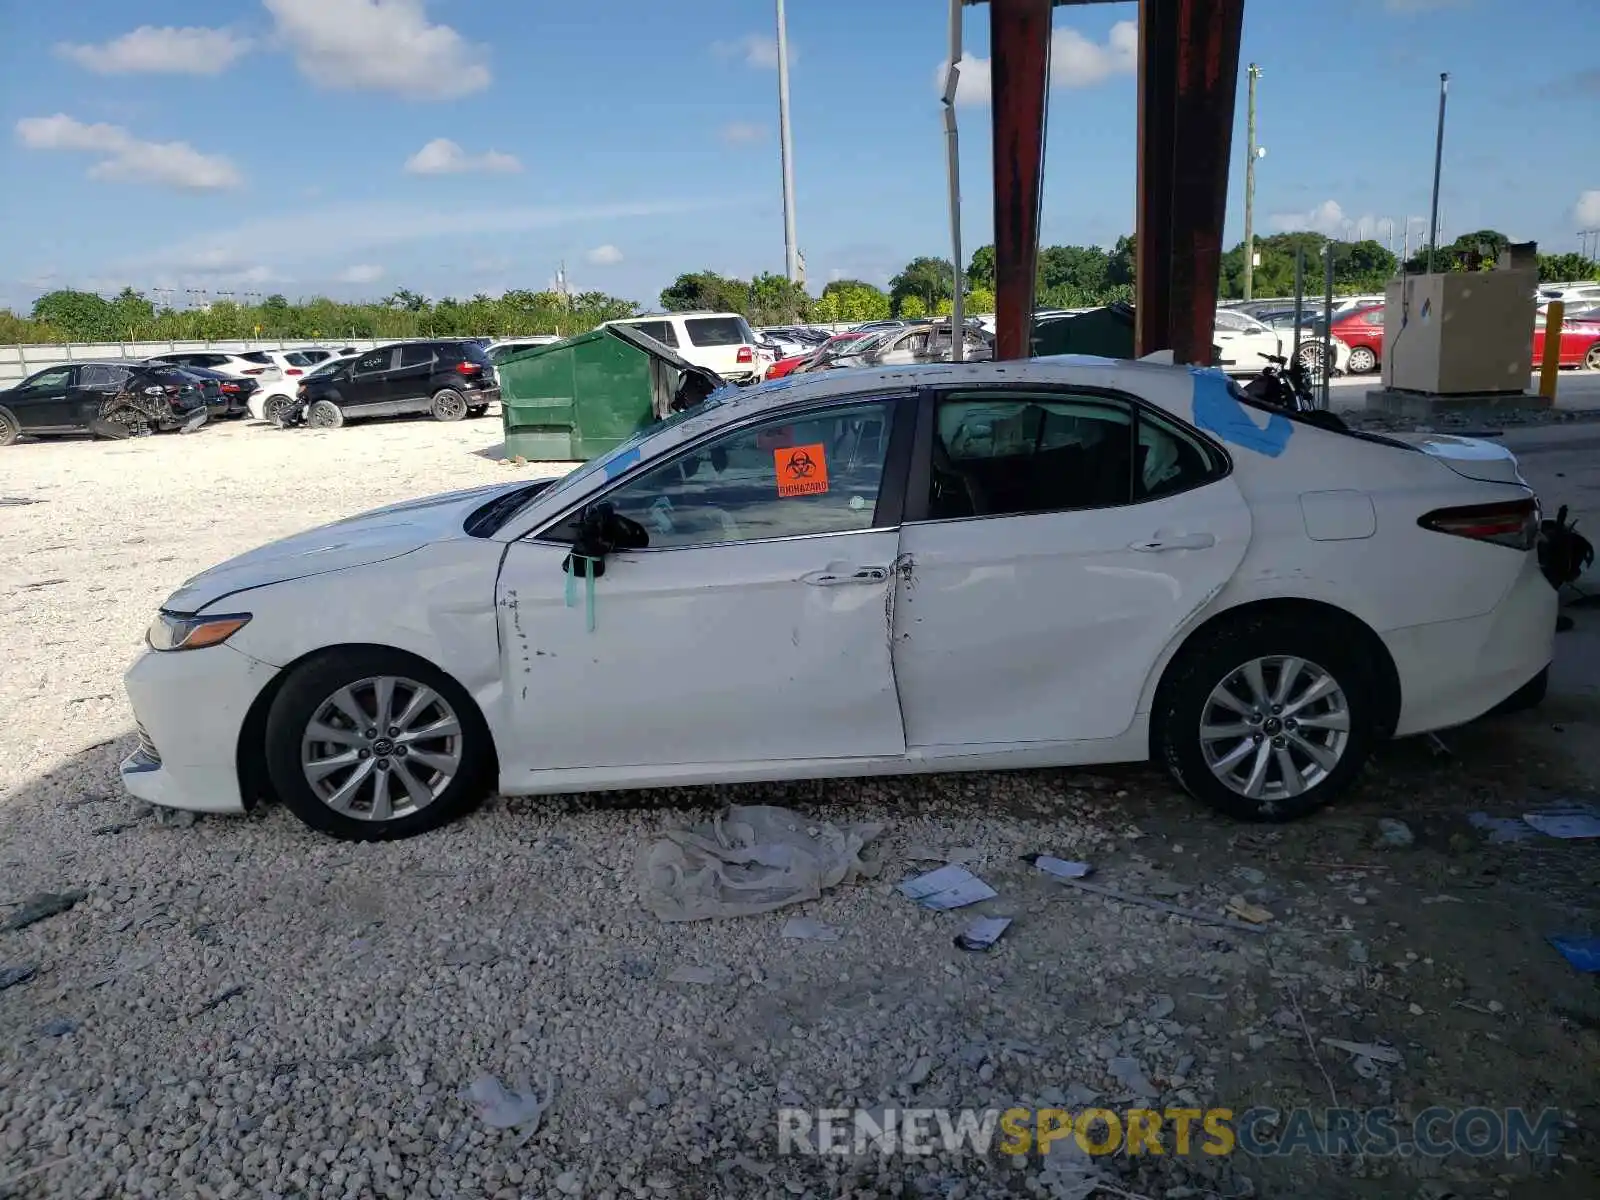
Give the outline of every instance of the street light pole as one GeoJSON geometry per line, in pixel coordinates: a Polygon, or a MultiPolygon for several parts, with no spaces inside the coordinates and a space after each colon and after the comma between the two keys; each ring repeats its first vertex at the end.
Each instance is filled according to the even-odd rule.
{"type": "Polygon", "coordinates": [[[1245,189],[1243,298],[1247,301],[1252,299],[1253,291],[1254,250],[1253,211],[1256,161],[1259,156],[1256,140],[1256,97],[1257,81],[1261,75],[1261,69],[1255,62],[1248,65],[1247,165],[1245,189]]]}
{"type": "Polygon", "coordinates": [[[786,276],[791,283],[799,282],[799,269],[795,222],[792,146],[789,110],[789,79],[785,9],[784,0],[776,0],[776,33],[778,65],[780,144],[782,176],[786,276]]]}
{"type": "Polygon", "coordinates": [[[1433,182],[1430,227],[1430,238],[1427,260],[1428,273],[1433,273],[1438,236],[1440,182],[1449,74],[1441,72],[1440,82],[1439,109],[1433,182]]]}

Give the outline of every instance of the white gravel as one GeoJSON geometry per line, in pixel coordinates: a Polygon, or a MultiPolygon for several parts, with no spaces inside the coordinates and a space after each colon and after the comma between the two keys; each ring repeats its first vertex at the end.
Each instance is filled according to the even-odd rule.
{"type": "MultiPolygon", "coordinates": [[[[285,434],[239,425],[121,444],[27,444],[0,452],[0,494],[42,503],[0,507],[0,713],[0,922],[30,893],[88,890],[76,908],[0,937],[0,967],[35,966],[35,976],[0,992],[0,1197],[388,1197],[926,1195],[1076,1195],[1037,1162],[966,1158],[831,1160],[777,1159],[777,1106],[984,1106],[1158,1093],[1168,1101],[1203,1105],[1220,1051],[1205,1039],[1215,994],[1264,961],[1270,938],[1225,933],[1060,889],[1018,860],[1029,850],[1095,860],[1126,851],[1107,780],[1068,772],[797,785],[556,800],[499,800],[444,832],[396,845],[343,845],[312,834],[281,809],[186,826],[152,819],[123,800],[114,773],[132,724],[118,679],[155,607],[181,580],[219,559],[294,530],[401,498],[533,472],[496,463],[497,421],[450,426],[413,422],[285,434]],[[663,925],[638,904],[633,862],[673,805],[703,812],[730,800],[791,805],[819,819],[884,821],[881,878],[836,889],[817,902],[742,921],[663,925]],[[954,848],[1001,896],[959,913],[926,913],[895,893],[892,884],[920,869],[909,848],[954,848]],[[458,1093],[484,1072],[555,1097],[532,1139],[484,1125],[458,1093]],[[963,953],[951,940],[978,913],[1017,918],[993,953],[963,953]],[[779,930],[795,916],[839,929],[838,941],[782,939],[779,930]],[[724,984],[672,982],[682,966],[712,967],[724,984]]],[[[1220,1184],[1229,1168],[1210,1160],[1189,1165],[1220,1184]]]]}

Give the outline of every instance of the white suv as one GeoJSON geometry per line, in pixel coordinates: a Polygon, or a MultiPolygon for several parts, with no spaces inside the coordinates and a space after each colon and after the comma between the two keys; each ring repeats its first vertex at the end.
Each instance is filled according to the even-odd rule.
{"type": "Polygon", "coordinates": [[[181,351],[159,355],[160,360],[182,366],[194,366],[214,371],[233,378],[252,378],[262,384],[278,382],[284,378],[281,366],[266,351],[235,352],[211,350],[207,351],[181,351]]]}
{"type": "Polygon", "coordinates": [[[661,314],[610,321],[607,325],[627,325],[664,344],[692,364],[713,371],[731,383],[749,383],[761,380],[772,359],[759,349],[757,338],[744,316],[731,313],[690,312],[661,314]]]}

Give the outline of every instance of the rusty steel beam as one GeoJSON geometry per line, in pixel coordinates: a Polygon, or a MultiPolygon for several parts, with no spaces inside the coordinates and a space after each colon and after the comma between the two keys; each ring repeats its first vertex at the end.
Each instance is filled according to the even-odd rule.
{"type": "Polygon", "coordinates": [[[1139,8],[1138,49],[1138,118],[1135,237],[1135,355],[1141,356],[1172,346],[1171,310],[1174,138],[1176,107],[1177,23],[1178,0],[1141,0],[1139,8]]]}
{"type": "Polygon", "coordinates": [[[993,358],[997,360],[1026,358],[1029,354],[1038,257],[1046,104],[1051,33],[1051,0],[990,0],[990,34],[993,146],[997,332],[993,358]]]}

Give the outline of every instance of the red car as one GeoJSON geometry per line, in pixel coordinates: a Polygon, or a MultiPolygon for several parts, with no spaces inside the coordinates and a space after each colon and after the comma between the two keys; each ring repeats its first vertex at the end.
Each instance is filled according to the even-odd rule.
{"type": "MultiPolygon", "coordinates": [[[[1334,319],[1331,332],[1351,346],[1347,370],[1352,374],[1366,373],[1376,369],[1382,357],[1384,308],[1380,306],[1353,311],[1334,319]]],[[[1591,370],[1600,370],[1600,321],[1568,320],[1563,322],[1560,337],[1559,364],[1564,367],[1581,367],[1591,370]]],[[[1543,359],[1546,333],[1544,316],[1536,317],[1532,346],[1532,365],[1537,371],[1543,359]]]]}
{"type": "Polygon", "coordinates": [[[764,376],[765,380],[782,378],[792,373],[803,364],[824,355],[829,356],[842,344],[862,338],[865,334],[855,331],[848,331],[831,335],[820,347],[805,354],[793,356],[776,361],[767,370],[764,376]]]}
{"type": "Polygon", "coordinates": [[[1358,308],[1333,319],[1331,326],[1332,335],[1350,345],[1350,352],[1346,368],[1351,375],[1368,373],[1377,369],[1381,360],[1384,331],[1384,307],[1379,306],[1358,308]]]}

